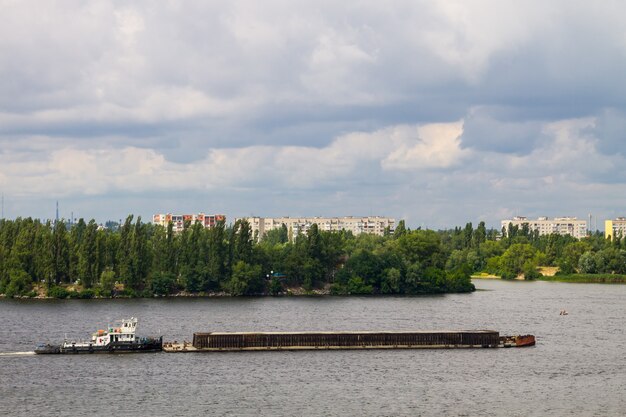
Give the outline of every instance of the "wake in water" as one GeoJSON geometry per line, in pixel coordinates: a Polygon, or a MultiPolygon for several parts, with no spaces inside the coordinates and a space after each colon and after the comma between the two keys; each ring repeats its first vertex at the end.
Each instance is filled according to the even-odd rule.
{"type": "Polygon", "coordinates": [[[0,352],[0,356],[24,356],[35,355],[35,352],[33,351],[23,351],[21,352],[0,352]]]}

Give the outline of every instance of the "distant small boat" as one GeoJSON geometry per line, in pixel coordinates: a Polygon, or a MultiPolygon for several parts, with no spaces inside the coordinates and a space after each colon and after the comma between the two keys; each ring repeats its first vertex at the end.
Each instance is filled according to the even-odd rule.
{"type": "Polygon", "coordinates": [[[38,354],[63,354],[86,353],[115,353],[138,352],[153,352],[162,350],[162,336],[158,337],[137,337],[135,334],[138,322],[137,318],[132,317],[129,319],[124,319],[117,322],[115,326],[110,327],[106,330],[99,330],[92,334],[91,340],[85,341],[76,341],[66,339],[61,345],[39,344],[34,351],[38,354]]]}
{"type": "Polygon", "coordinates": [[[560,315],[568,315],[568,312],[566,310],[562,309],[560,312],[560,315]]]}

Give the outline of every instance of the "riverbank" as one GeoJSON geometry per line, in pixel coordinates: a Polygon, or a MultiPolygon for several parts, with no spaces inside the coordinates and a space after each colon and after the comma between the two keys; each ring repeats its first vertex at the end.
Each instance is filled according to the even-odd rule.
{"type": "Polygon", "coordinates": [[[544,276],[537,278],[537,280],[554,282],[575,283],[596,283],[619,284],[626,284],[626,275],[614,274],[571,274],[567,275],[544,276]]]}
{"type": "MultiPolygon", "coordinates": [[[[471,279],[477,279],[496,280],[502,280],[502,277],[496,275],[484,273],[481,273],[477,275],[471,275],[471,279]]],[[[524,276],[521,275],[519,276],[509,280],[511,281],[516,280],[525,280],[524,276]]]]}
{"type": "Polygon", "coordinates": [[[327,285],[322,288],[317,288],[308,290],[303,287],[291,287],[275,293],[258,293],[242,295],[236,295],[224,291],[214,292],[193,292],[181,291],[170,294],[154,294],[147,292],[135,292],[126,290],[114,291],[110,296],[104,295],[100,292],[87,289],[57,287],[52,291],[46,291],[45,288],[39,287],[24,295],[8,297],[4,294],[0,294],[0,298],[48,300],[55,299],[98,299],[102,300],[111,299],[133,299],[172,298],[228,298],[251,297],[323,297],[327,296],[348,297],[352,296],[367,297],[420,296],[438,294],[455,294],[470,293],[476,290],[474,286],[468,291],[451,291],[443,292],[439,291],[423,292],[408,294],[351,293],[338,293],[332,290],[331,286],[327,285]]]}
{"type": "MultiPolygon", "coordinates": [[[[98,295],[92,292],[70,290],[55,296],[48,295],[45,291],[39,291],[35,290],[27,295],[9,297],[15,299],[35,299],[40,300],[63,299],[121,299],[144,298],[230,298],[241,297],[224,291],[216,292],[202,292],[192,293],[184,291],[165,295],[155,294],[131,294],[121,291],[110,296],[106,296],[98,295]]],[[[272,294],[266,293],[252,294],[247,296],[265,297],[318,296],[326,296],[333,295],[328,288],[307,290],[301,287],[291,288],[284,291],[272,294]]],[[[0,294],[0,299],[7,298],[4,294],[0,294]]]]}

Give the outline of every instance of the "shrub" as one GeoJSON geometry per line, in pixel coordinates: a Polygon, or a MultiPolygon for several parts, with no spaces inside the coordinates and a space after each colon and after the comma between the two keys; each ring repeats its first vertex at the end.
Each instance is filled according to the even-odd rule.
{"type": "Polygon", "coordinates": [[[148,296],[157,295],[166,295],[170,294],[174,292],[176,288],[176,278],[174,274],[166,272],[158,272],[153,275],[150,285],[150,291],[148,291],[148,296]]]}
{"type": "Polygon", "coordinates": [[[95,291],[92,289],[85,289],[79,293],[79,298],[84,299],[90,299],[94,298],[95,294],[95,291]]]}
{"type": "Polygon", "coordinates": [[[51,286],[47,291],[47,295],[54,298],[63,299],[67,298],[70,296],[70,292],[66,289],[62,287],[58,286],[51,286]]]}
{"type": "Polygon", "coordinates": [[[364,280],[360,277],[354,275],[348,282],[347,289],[350,294],[373,294],[373,286],[365,284],[364,280]]]}
{"type": "Polygon", "coordinates": [[[277,277],[273,277],[270,282],[269,289],[269,293],[272,295],[276,295],[282,292],[283,292],[283,287],[280,281],[277,277]]]}

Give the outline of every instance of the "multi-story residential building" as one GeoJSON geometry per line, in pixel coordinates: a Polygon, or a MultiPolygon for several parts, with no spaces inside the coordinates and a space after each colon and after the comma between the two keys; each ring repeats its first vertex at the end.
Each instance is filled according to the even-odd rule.
{"type": "Polygon", "coordinates": [[[252,233],[260,238],[264,236],[268,231],[280,228],[284,224],[288,228],[290,241],[295,236],[306,233],[313,224],[317,224],[319,230],[326,231],[339,231],[343,230],[350,231],[355,235],[363,233],[369,233],[383,236],[387,228],[392,232],[395,228],[395,219],[377,216],[357,217],[350,216],[348,217],[282,217],[274,218],[252,217],[243,218],[250,224],[252,233]]]}
{"type": "Polygon", "coordinates": [[[170,222],[172,223],[174,232],[180,232],[184,229],[184,225],[187,221],[193,224],[197,222],[201,223],[206,228],[211,228],[219,221],[225,221],[226,216],[221,214],[207,215],[203,213],[195,214],[173,214],[170,213],[166,214],[153,214],[153,223],[167,227],[170,222]]]}
{"type": "Polygon", "coordinates": [[[605,220],[605,238],[612,239],[617,236],[620,237],[626,237],[626,217],[619,217],[613,220],[605,220]]]}
{"type": "Polygon", "coordinates": [[[511,219],[501,221],[502,227],[506,233],[509,224],[520,227],[520,228],[526,223],[531,231],[538,231],[540,235],[547,235],[555,233],[561,235],[570,235],[578,239],[585,237],[587,234],[587,220],[580,220],[575,217],[557,217],[551,219],[547,217],[539,217],[535,220],[520,216],[516,216],[511,219]]]}

